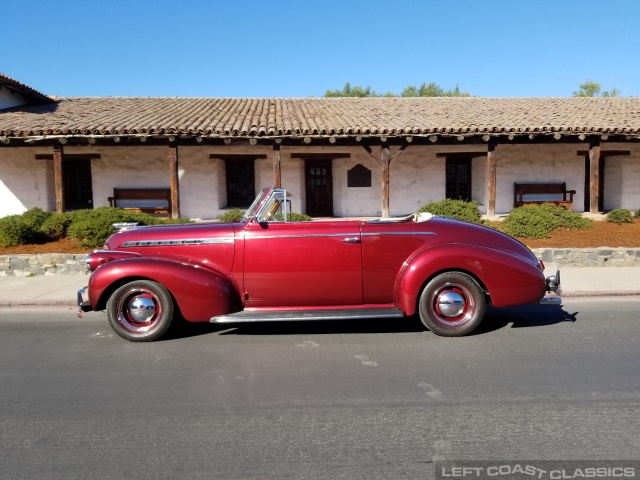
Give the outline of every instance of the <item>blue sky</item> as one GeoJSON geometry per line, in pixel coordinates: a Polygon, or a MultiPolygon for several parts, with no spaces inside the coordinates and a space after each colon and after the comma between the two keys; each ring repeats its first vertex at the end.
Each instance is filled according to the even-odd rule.
{"type": "Polygon", "coordinates": [[[309,2],[304,0],[230,0],[226,1],[108,0],[33,0],[21,6],[10,0],[0,0],[3,12],[0,22],[0,72],[50,95],[71,96],[296,97],[321,97],[327,89],[339,89],[346,83],[371,87],[377,91],[399,93],[407,85],[434,82],[445,88],[459,87],[473,95],[493,97],[568,96],[588,78],[601,83],[604,89],[618,88],[624,96],[640,96],[640,1],[632,0],[457,0],[392,0],[333,0],[309,2]]]}

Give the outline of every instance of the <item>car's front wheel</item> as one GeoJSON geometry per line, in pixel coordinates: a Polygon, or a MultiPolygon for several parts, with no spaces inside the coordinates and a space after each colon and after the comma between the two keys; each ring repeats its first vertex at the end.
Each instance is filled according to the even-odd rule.
{"type": "Polygon", "coordinates": [[[154,281],[146,280],[138,280],[123,285],[116,290],[110,297],[107,303],[107,315],[109,323],[116,333],[123,338],[134,342],[153,341],[158,339],[165,334],[171,325],[174,314],[174,305],[172,296],[164,286],[154,281]]]}
{"type": "Polygon", "coordinates": [[[484,293],[476,281],[470,276],[461,272],[446,272],[435,277],[424,287],[419,299],[419,315],[422,323],[434,333],[444,336],[464,336],[476,329],[481,322],[484,316],[486,304],[484,293]]]}

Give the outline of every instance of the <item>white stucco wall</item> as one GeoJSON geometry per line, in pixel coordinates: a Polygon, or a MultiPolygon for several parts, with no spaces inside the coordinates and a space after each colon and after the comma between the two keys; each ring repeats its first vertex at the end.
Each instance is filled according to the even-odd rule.
{"type": "Polygon", "coordinates": [[[168,188],[170,184],[168,155],[166,147],[142,146],[120,146],[108,148],[104,147],[89,150],[71,147],[64,150],[66,154],[96,153],[100,155],[100,159],[91,159],[91,165],[93,187],[94,207],[109,206],[108,197],[113,196],[113,188],[168,188]]]}
{"type": "MultiPolygon", "coordinates": [[[[361,146],[300,147],[281,147],[282,186],[290,191],[293,211],[305,213],[305,193],[304,160],[291,157],[296,153],[348,153],[351,157],[335,159],[332,164],[334,215],[340,217],[381,215],[381,167],[361,146]],[[372,173],[372,187],[347,187],[347,172],[357,164],[365,165],[372,173]]],[[[273,160],[271,147],[203,146],[179,147],[179,172],[182,216],[203,219],[216,218],[226,210],[225,161],[211,156],[218,154],[267,155],[255,162],[255,191],[273,184],[273,160]]],[[[580,150],[588,150],[588,144],[546,145],[499,145],[497,151],[497,185],[496,214],[506,214],[513,208],[513,183],[566,182],[569,189],[575,189],[574,211],[582,211],[584,204],[584,157],[576,154],[580,150]]],[[[94,207],[106,205],[114,187],[149,187],[167,188],[171,185],[167,147],[137,146],[66,147],[65,154],[99,154],[101,158],[91,159],[94,207]]],[[[443,199],[445,195],[445,157],[438,157],[437,153],[478,152],[487,146],[482,144],[467,146],[411,145],[393,160],[390,167],[390,206],[392,215],[401,215],[415,211],[427,202],[443,199]]],[[[36,206],[51,210],[55,210],[55,201],[52,160],[35,160],[36,154],[53,154],[52,147],[0,147],[0,216],[19,213],[36,206]]],[[[640,145],[623,143],[607,145],[607,149],[630,150],[631,156],[608,157],[605,163],[604,209],[625,208],[636,210],[640,208],[640,145]]],[[[480,203],[482,213],[486,212],[487,194],[487,156],[479,156],[472,159],[472,198],[480,203]]]]}
{"type": "MultiPolygon", "coordinates": [[[[184,217],[203,219],[212,219],[218,216],[220,208],[226,197],[226,187],[224,173],[224,162],[219,159],[210,159],[210,152],[205,149],[193,146],[195,147],[180,147],[178,151],[179,162],[180,213],[184,217]],[[223,192],[224,197],[220,197],[223,192]]],[[[165,157],[164,162],[168,167],[168,161],[165,157]]],[[[170,173],[167,169],[167,181],[170,173]]]]}
{"type": "Polygon", "coordinates": [[[584,211],[584,157],[577,155],[578,150],[588,149],[588,145],[565,144],[551,145],[499,145],[496,150],[497,154],[496,197],[496,214],[506,214],[513,208],[514,190],[514,183],[557,183],[566,182],[567,190],[576,190],[574,197],[574,212],[580,212],[584,211]]]}
{"type": "Polygon", "coordinates": [[[0,86],[0,109],[9,108],[27,103],[26,97],[20,94],[13,91],[6,87],[0,86]]]}
{"type": "Polygon", "coordinates": [[[55,210],[55,195],[53,177],[53,161],[35,159],[36,154],[50,154],[53,150],[45,148],[0,148],[0,217],[13,214],[19,214],[33,207],[39,207],[45,210],[55,210]]]}
{"type": "Polygon", "coordinates": [[[610,150],[630,150],[630,156],[612,156],[606,157],[604,169],[604,196],[603,207],[606,211],[618,208],[625,208],[634,211],[640,209],[640,146],[632,144],[613,144],[606,147],[610,150]]]}

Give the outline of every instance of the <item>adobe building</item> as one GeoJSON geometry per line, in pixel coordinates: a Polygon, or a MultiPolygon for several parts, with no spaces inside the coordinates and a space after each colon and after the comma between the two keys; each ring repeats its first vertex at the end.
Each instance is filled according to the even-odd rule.
{"type": "MultiPolygon", "coordinates": [[[[596,213],[617,208],[640,209],[640,98],[481,98],[477,97],[365,98],[150,98],[143,97],[53,98],[0,74],[0,216],[20,213],[34,206],[58,212],[109,205],[114,189],[164,191],[171,216],[213,220],[230,208],[246,208],[261,188],[269,185],[282,186],[293,194],[293,210],[318,217],[390,216],[412,213],[428,202],[450,197],[476,200],[487,217],[506,214],[514,208],[514,183],[565,184],[567,190],[574,190],[573,211],[596,213]]],[[[161,201],[157,199],[129,198],[124,197],[119,206],[161,201]]]]}

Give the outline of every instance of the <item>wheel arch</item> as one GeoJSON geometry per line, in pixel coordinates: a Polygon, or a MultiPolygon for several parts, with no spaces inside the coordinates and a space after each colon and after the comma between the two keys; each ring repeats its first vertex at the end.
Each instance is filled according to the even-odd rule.
{"type": "Polygon", "coordinates": [[[214,316],[231,313],[241,309],[240,297],[234,284],[226,275],[215,271],[183,264],[167,260],[143,258],[133,258],[113,261],[103,265],[93,272],[89,282],[89,299],[93,310],[103,310],[110,296],[122,285],[137,280],[147,280],[156,282],[164,286],[169,292],[180,315],[189,322],[205,322],[214,316]]]}
{"type": "Polygon", "coordinates": [[[485,294],[488,304],[501,307],[534,303],[544,295],[544,276],[538,267],[515,255],[488,247],[464,244],[445,244],[420,251],[407,261],[399,273],[396,285],[396,305],[407,315],[415,315],[420,293],[430,280],[443,273],[452,272],[459,272],[467,274],[476,281],[485,294]]]}
{"type": "MultiPolygon", "coordinates": [[[[145,276],[130,276],[126,277],[123,277],[116,280],[105,288],[98,299],[96,305],[95,310],[105,310],[107,302],[110,296],[119,288],[125,284],[140,280],[152,281],[156,281],[155,279],[145,276]]],[[[168,290],[172,297],[175,305],[177,308],[177,304],[175,298],[169,289],[168,290]]]]}

